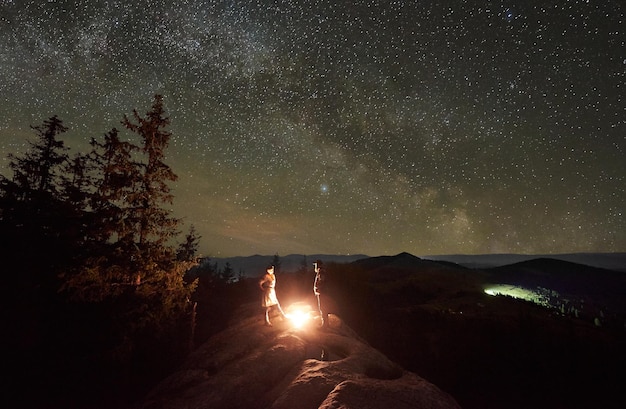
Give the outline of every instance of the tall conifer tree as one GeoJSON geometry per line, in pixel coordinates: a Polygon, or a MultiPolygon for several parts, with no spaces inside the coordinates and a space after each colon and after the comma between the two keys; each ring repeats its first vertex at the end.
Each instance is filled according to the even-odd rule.
{"type": "Polygon", "coordinates": [[[68,287],[77,298],[89,301],[115,300],[126,305],[129,330],[134,331],[144,328],[167,327],[166,321],[179,319],[189,305],[188,301],[195,286],[184,281],[185,272],[196,262],[189,255],[187,260],[180,260],[177,256],[178,249],[172,241],[177,237],[179,220],[173,217],[169,208],[174,200],[169,185],[178,178],[165,162],[165,154],[171,134],[166,128],[171,122],[165,114],[162,96],[156,95],[151,109],[143,117],[134,109],[131,117],[124,116],[122,123],[126,129],[136,134],[140,139],[140,145],[122,141],[116,128],[106,134],[103,142],[93,141],[92,159],[100,170],[100,177],[93,196],[92,205],[97,228],[94,240],[100,243],[100,247],[82,268],[68,280],[68,287]]]}
{"type": "Polygon", "coordinates": [[[58,268],[65,263],[63,243],[68,230],[63,228],[67,220],[67,208],[64,204],[63,187],[65,179],[63,170],[69,159],[64,142],[58,137],[68,130],[57,116],[53,116],[38,126],[30,126],[36,132],[36,139],[29,143],[29,149],[21,156],[9,154],[9,167],[13,173],[12,178],[0,177],[0,228],[3,232],[0,244],[0,252],[4,265],[22,272],[24,278],[28,276],[35,281],[25,285],[39,286],[42,272],[47,275],[46,280],[51,279],[58,268]]]}

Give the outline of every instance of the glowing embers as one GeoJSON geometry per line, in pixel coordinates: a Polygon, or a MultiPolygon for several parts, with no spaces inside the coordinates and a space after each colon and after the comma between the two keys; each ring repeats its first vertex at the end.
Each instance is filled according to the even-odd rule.
{"type": "Polygon", "coordinates": [[[306,326],[313,318],[313,311],[310,305],[302,302],[296,302],[287,307],[286,312],[286,316],[291,324],[295,328],[302,328],[306,326]]]}

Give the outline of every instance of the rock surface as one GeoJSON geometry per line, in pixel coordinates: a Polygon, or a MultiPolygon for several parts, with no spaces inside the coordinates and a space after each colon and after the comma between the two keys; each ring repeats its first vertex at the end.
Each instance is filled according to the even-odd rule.
{"type": "Polygon", "coordinates": [[[213,337],[195,351],[181,368],[163,381],[138,405],[138,409],[263,408],[283,409],[347,408],[396,408],[460,409],[453,398],[416,374],[404,370],[366,343],[337,316],[330,315],[330,329],[319,329],[319,319],[312,318],[302,327],[296,328],[291,321],[273,318],[274,327],[264,327],[260,307],[249,305],[240,310],[229,328],[213,337]]]}

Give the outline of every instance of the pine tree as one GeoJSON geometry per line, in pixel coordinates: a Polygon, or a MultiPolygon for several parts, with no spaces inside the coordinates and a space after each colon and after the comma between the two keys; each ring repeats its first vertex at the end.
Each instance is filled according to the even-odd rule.
{"type": "Polygon", "coordinates": [[[162,96],[156,95],[151,111],[147,113],[145,118],[140,116],[136,110],[132,111],[134,122],[125,115],[122,122],[125,127],[141,137],[143,144],[141,148],[148,161],[142,164],[141,187],[129,200],[137,213],[136,217],[138,225],[136,230],[138,246],[150,251],[152,244],[162,245],[177,234],[176,228],[179,221],[171,217],[168,210],[162,207],[166,204],[172,204],[173,198],[168,183],[178,179],[169,166],[164,163],[165,151],[168,146],[171,133],[165,129],[170,123],[169,118],[164,116],[164,110],[162,96]]]}
{"type": "Polygon", "coordinates": [[[223,270],[220,275],[220,280],[221,280],[223,284],[227,284],[231,283],[234,279],[235,275],[234,276],[234,271],[231,265],[230,266],[230,262],[226,262],[223,270]]]}
{"type": "Polygon", "coordinates": [[[45,280],[51,284],[57,271],[66,263],[67,252],[63,246],[66,240],[68,213],[74,213],[64,203],[62,193],[65,179],[63,170],[69,159],[64,142],[58,137],[68,130],[56,115],[44,121],[41,126],[30,126],[36,132],[36,139],[29,143],[29,149],[21,156],[9,154],[9,167],[13,174],[11,178],[0,177],[0,229],[2,233],[0,243],[0,255],[5,266],[21,272],[15,275],[25,279],[25,286],[40,286],[41,274],[46,274],[45,280]]]}
{"type": "Polygon", "coordinates": [[[93,191],[94,180],[91,171],[89,157],[83,154],[77,154],[69,161],[65,163],[63,172],[66,176],[61,183],[61,204],[64,217],[58,228],[63,231],[63,246],[68,255],[66,269],[81,264],[83,259],[89,256],[91,231],[93,231],[93,213],[90,208],[90,204],[93,191]]]}
{"type": "Polygon", "coordinates": [[[169,144],[171,133],[165,129],[171,122],[165,115],[162,96],[156,95],[151,109],[144,118],[133,109],[133,119],[125,116],[122,122],[125,127],[139,136],[142,142],[141,151],[147,159],[142,163],[138,189],[127,198],[132,213],[131,222],[134,227],[134,251],[131,255],[137,265],[135,281],[137,294],[148,304],[150,312],[149,317],[155,317],[155,313],[159,312],[159,320],[170,318],[184,310],[195,285],[185,285],[184,274],[195,263],[176,261],[176,249],[167,243],[178,234],[179,220],[171,216],[170,211],[164,206],[172,204],[173,198],[168,182],[177,181],[177,177],[165,161],[165,151],[169,144]]]}
{"type": "Polygon", "coordinates": [[[118,129],[114,128],[104,136],[103,142],[92,139],[91,143],[92,147],[91,158],[99,172],[98,179],[92,201],[92,207],[96,216],[96,221],[99,235],[95,238],[101,242],[124,242],[134,242],[133,213],[134,204],[129,202],[126,198],[132,198],[140,188],[141,171],[133,156],[140,148],[132,143],[120,140],[118,129]]]}
{"type": "Polygon", "coordinates": [[[133,205],[128,203],[127,198],[132,196],[140,189],[141,169],[133,156],[139,151],[139,147],[129,142],[125,142],[120,139],[118,130],[114,128],[105,134],[102,141],[91,139],[92,150],[86,157],[89,164],[86,168],[91,172],[92,189],[89,198],[89,210],[90,228],[87,234],[88,254],[84,261],[72,272],[66,275],[64,288],[70,292],[73,298],[89,302],[99,302],[107,299],[119,297],[133,285],[137,274],[135,262],[135,229],[133,205]]]}
{"type": "Polygon", "coordinates": [[[52,195],[57,194],[62,176],[60,166],[68,161],[67,149],[63,141],[56,138],[68,130],[57,116],[53,116],[39,126],[30,126],[37,133],[37,140],[30,143],[30,148],[22,158],[11,154],[9,155],[10,161],[9,166],[13,173],[13,182],[22,189],[26,200],[30,194],[45,193],[52,195]]]}
{"type": "Polygon", "coordinates": [[[88,157],[84,155],[78,154],[73,157],[71,161],[66,164],[64,173],[68,176],[62,183],[63,191],[63,199],[74,208],[78,210],[85,210],[89,207],[90,197],[90,193],[93,183],[89,170],[88,157]]]}
{"type": "Polygon", "coordinates": [[[177,248],[172,242],[178,234],[177,228],[179,220],[171,216],[168,206],[172,204],[173,198],[168,183],[177,180],[176,176],[164,160],[171,134],[166,129],[170,122],[164,112],[162,96],[156,95],[150,111],[143,117],[134,109],[132,119],[124,115],[123,126],[140,137],[141,145],[136,145],[122,141],[116,128],[106,134],[103,142],[93,141],[92,161],[100,170],[92,201],[96,231],[92,240],[100,245],[81,268],[68,278],[66,288],[77,299],[89,302],[109,301],[124,309],[126,331],[131,333],[151,329],[167,328],[187,313],[190,306],[189,300],[196,284],[184,282],[185,273],[195,264],[195,255],[187,254],[188,260],[179,260],[177,248]]]}
{"type": "Polygon", "coordinates": [[[278,275],[281,273],[281,261],[279,256],[277,252],[273,257],[272,263],[270,263],[274,266],[275,272],[275,274],[278,275]]]}
{"type": "Polygon", "coordinates": [[[16,357],[32,357],[25,359],[19,359],[16,368],[10,356],[5,362],[6,370],[14,374],[36,370],[40,381],[50,375],[52,366],[59,374],[56,357],[63,355],[62,348],[68,344],[64,325],[68,322],[65,305],[58,293],[60,283],[58,276],[73,263],[76,252],[80,247],[76,242],[82,235],[80,218],[81,202],[69,189],[70,177],[66,177],[67,170],[71,165],[66,147],[60,137],[67,129],[58,117],[53,116],[38,126],[31,127],[37,135],[23,155],[9,155],[9,168],[12,172],[11,177],[0,177],[0,257],[3,275],[0,290],[3,311],[9,319],[3,322],[3,332],[9,345],[4,349],[16,357]],[[35,357],[37,368],[30,368],[27,363],[35,357]]]}
{"type": "Polygon", "coordinates": [[[180,244],[178,248],[177,255],[177,260],[182,261],[188,261],[197,262],[198,247],[201,236],[198,236],[194,225],[191,225],[188,233],[185,237],[185,241],[180,244]]]}

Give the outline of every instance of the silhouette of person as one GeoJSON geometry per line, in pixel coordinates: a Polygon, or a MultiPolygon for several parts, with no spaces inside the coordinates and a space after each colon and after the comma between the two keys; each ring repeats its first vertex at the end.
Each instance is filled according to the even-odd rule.
{"type": "Polygon", "coordinates": [[[321,319],[322,328],[329,328],[328,310],[327,287],[327,278],[326,271],[321,260],[317,260],[314,264],[314,269],[316,274],[314,282],[314,294],[316,295],[318,303],[318,307],[321,319]]]}
{"type": "Polygon", "coordinates": [[[263,292],[262,301],[262,306],[265,307],[265,326],[272,326],[270,319],[270,310],[272,307],[276,307],[284,319],[286,317],[277,298],[275,290],[276,282],[276,278],[274,272],[274,265],[267,266],[266,272],[259,282],[259,286],[263,292]]]}

